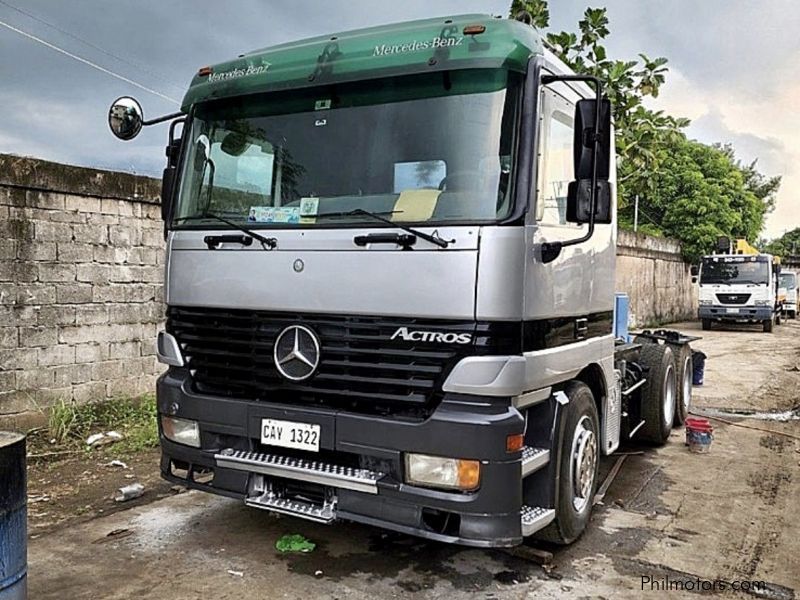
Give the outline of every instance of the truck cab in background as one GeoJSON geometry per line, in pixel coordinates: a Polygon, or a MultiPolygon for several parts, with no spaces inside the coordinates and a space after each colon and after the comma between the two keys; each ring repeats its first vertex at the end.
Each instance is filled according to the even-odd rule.
{"type": "Polygon", "coordinates": [[[779,295],[782,299],[782,313],[785,318],[796,319],[798,310],[798,288],[800,285],[798,282],[798,273],[795,271],[782,270],[779,276],[779,295]]]}
{"type": "Polygon", "coordinates": [[[698,315],[701,320],[703,330],[710,330],[713,323],[761,323],[765,332],[771,332],[781,318],[781,300],[778,288],[778,277],[781,269],[779,258],[769,254],[763,254],[743,240],[738,240],[732,245],[727,238],[721,238],[718,243],[718,253],[703,257],[699,270],[699,306],[698,315]]]}

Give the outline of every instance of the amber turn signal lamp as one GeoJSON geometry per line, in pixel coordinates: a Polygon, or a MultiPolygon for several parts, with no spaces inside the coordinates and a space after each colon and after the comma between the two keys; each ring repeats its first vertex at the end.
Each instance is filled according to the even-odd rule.
{"type": "Polygon", "coordinates": [[[509,453],[514,453],[519,451],[523,448],[524,444],[524,434],[513,434],[508,436],[507,435],[506,450],[509,453]]]}
{"type": "Polygon", "coordinates": [[[464,35],[475,35],[484,33],[486,29],[485,25],[479,24],[475,24],[473,25],[469,25],[464,27],[463,32],[464,35]]]}

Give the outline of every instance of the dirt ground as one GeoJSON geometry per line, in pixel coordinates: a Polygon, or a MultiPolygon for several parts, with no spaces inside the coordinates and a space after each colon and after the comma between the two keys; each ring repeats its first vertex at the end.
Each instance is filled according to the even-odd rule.
{"type": "MultiPolygon", "coordinates": [[[[717,591],[719,597],[795,598],[800,588],[800,489],[800,322],[789,322],[770,335],[748,327],[700,332],[696,323],[673,326],[704,337],[693,346],[709,355],[704,386],[695,388],[695,409],[736,424],[715,421],[715,439],[709,455],[690,455],[683,443],[683,431],[675,429],[666,447],[655,449],[631,446],[621,470],[583,537],[569,548],[554,549],[553,565],[545,568],[504,551],[487,551],[439,544],[350,523],[325,526],[245,508],[240,502],[194,492],[177,494],[157,478],[157,453],[144,452],[128,462],[129,470],[105,465],[110,459],[100,455],[33,465],[30,477],[29,584],[31,599],[228,598],[319,598],[364,599],[401,597],[494,599],[540,597],[638,598],[665,594],[650,583],[707,581],[763,581],[767,585],[749,592],[717,591]],[[275,550],[275,540],[287,533],[301,533],[317,544],[314,553],[284,556],[275,550]],[[149,490],[143,498],[121,506],[108,499],[114,488],[134,480],[143,481],[149,490]]],[[[668,597],[695,597],[695,592],[668,592],[668,597]]],[[[608,457],[602,466],[605,474],[617,457],[608,457]]]]}

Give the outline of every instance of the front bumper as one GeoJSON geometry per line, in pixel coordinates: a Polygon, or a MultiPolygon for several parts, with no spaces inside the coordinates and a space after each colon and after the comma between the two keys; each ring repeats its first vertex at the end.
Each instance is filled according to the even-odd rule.
{"type": "Polygon", "coordinates": [[[764,307],[758,306],[727,306],[714,305],[699,307],[699,319],[709,319],[717,321],[738,322],[758,322],[771,319],[773,315],[773,308],[768,306],[764,307]]]}
{"type": "Polygon", "coordinates": [[[333,409],[221,398],[195,393],[190,386],[188,371],[174,367],[158,379],[157,388],[159,413],[199,421],[202,448],[194,448],[175,443],[161,436],[162,453],[161,472],[166,479],[210,492],[242,499],[252,496],[255,480],[260,486],[268,476],[231,467],[221,456],[232,451],[280,454],[288,450],[260,445],[261,419],[269,418],[317,424],[321,425],[320,454],[306,453],[298,459],[356,461],[358,467],[382,474],[372,493],[351,489],[335,488],[336,517],[443,541],[483,547],[516,545],[522,541],[522,452],[510,454],[505,451],[507,436],[525,432],[524,418],[506,400],[448,395],[428,419],[415,421],[346,412],[333,409]],[[481,485],[475,492],[467,493],[428,489],[405,484],[403,477],[403,452],[481,460],[481,485]],[[205,483],[191,474],[213,469],[213,481],[205,483]],[[176,476],[176,466],[187,473],[185,477],[176,476]]]}

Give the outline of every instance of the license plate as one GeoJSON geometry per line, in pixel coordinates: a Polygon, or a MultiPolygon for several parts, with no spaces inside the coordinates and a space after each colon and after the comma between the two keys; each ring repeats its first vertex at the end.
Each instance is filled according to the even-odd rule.
{"type": "Polygon", "coordinates": [[[271,419],[262,419],[261,428],[261,440],[262,444],[316,452],[319,451],[320,434],[321,430],[321,425],[271,419]]]}
{"type": "Polygon", "coordinates": [[[726,313],[737,314],[741,311],[740,310],[739,308],[728,308],[726,313]]]}

